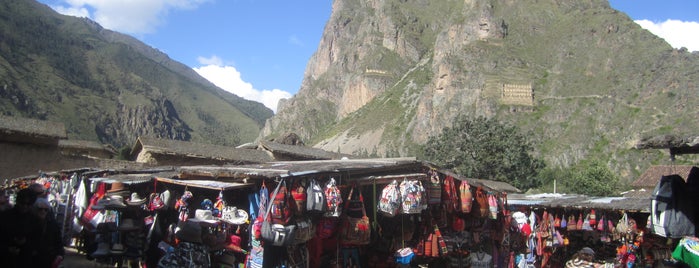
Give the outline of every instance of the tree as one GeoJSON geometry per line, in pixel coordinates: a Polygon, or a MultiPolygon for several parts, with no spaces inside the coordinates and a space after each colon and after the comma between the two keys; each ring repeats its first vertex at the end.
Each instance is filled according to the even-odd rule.
{"type": "Polygon", "coordinates": [[[567,185],[567,189],[575,193],[593,196],[608,196],[616,194],[619,184],[619,177],[609,169],[602,161],[596,160],[585,160],[573,167],[570,178],[565,179],[565,184],[567,185]]]}
{"type": "Polygon", "coordinates": [[[543,161],[532,156],[533,147],[525,135],[521,134],[518,128],[500,122],[493,119],[487,119],[483,117],[472,119],[464,115],[460,115],[454,121],[451,127],[445,128],[440,135],[431,137],[423,147],[424,158],[444,168],[451,169],[458,173],[468,177],[494,180],[506,182],[523,189],[536,187],[541,184],[536,174],[545,166],[543,161]]]}

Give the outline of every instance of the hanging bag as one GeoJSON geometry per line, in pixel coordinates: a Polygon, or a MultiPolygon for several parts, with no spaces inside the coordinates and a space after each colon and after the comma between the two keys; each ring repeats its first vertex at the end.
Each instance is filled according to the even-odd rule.
{"type": "Polygon", "coordinates": [[[296,216],[301,216],[305,215],[307,207],[307,195],[306,188],[301,184],[300,179],[296,179],[292,185],[291,194],[293,201],[293,214],[296,216]]]}
{"type": "Polygon", "coordinates": [[[497,219],[498,211],[498,203],[496,198],[494,194],[492,193],[488,193],[487,197],[488,199],[489,209],[489,213],[490,219],[494,219],[493,220],[497,219]]]}
{"type": "Polygon", "coordinates": [[[284,225],[288,223],[290,219],[292,214],[292,210],[290,204],[290,200],[285,180],[282,180],[277,186],[274,194],[270,198],[270,209],[271,213],[270,216],[272,223],[284,225]]]}
{"type": "Polygon", "coordinates": [[[404,179],[401,183],[399,187],[400,191],[401,202],[401,210],[403,214],[419,214],[423,210],[427,208],[425,197],[425,190],[422,184],[419,180],[410,180],[404,179]]]}
{"type": "Polygon", "coordinates": [[[384,187],[382,190],[377,209],[384,215],[389,217],[393,217],[398,214],[401,206],[400,196],[400,192],[398,188],[398,184],[396,180],[395,180],[384,187]]]}
{"type": "Polygon", "coordinates": [[[456,187],[454,179],[452,176],[447,175],[444,180],[443,186],[444,188],[444,194],[442,198],[443,202],[445,205],[445,210],[449,213],[456,211],[461,211],[462,206],[461,205],[458,194],[456,190],[456,187]]]}
{"type": "Polygon", "coordinates": [[[337,187],[336,182],[334,178],[330,178],[326,185],[324,192],[325,194],[327,209],[324,216],[327,217],[339,217],[342,213],[342,206],[343,202],[340,189],[337,187]]]}
{"type": "Polygon", "coordinates": [[[324,191],[320,184],[314,179],[311,179],[307,188],[307,193],[306,210],[309,212],[325,212],[327,207],[325,195],[324,191]]]}
{"type": "Polygon", "coordinates": [[[584,219],[583,218],[582,213],[580,213],[578,219],[577,223],[576,230],[583,230],[584,223],[584,219]]]}
{"type": "MultiPolygon", "coordinates": [[[[357,218],[346,215],[344,221],[343,227],[341,229],[341,236],[340,234],[341,243],[345,245],[365,245],[369,244],[371,237],[370,221],[366,214],[366,213],[363,201],[363,197],[360,190],[359,195],[359,203],[361,207],[361,216],[357,218]]],[[[346,209],[349,209],[349,204],[352,203],[353,194],[355,187],[352,187],[347,198],[346,209]]]]}
{"type": "Polygon", "coordinates": [[[438,173],[433,169],[428,170],[428,174],[430,177],[430,182],[428,188],[428,204],[431,205],[437,205],[441,204],[442,196],[441,197],[442,189],[440,178],[438,173]]]}
{"type": "Polygon", "coordinates": [[[477,187],[476,192],[476,203],[478,204],[478,208],[479,210],[477,212],[479,217],[485,218],[488,217],[489,213],[489,208],[488,201],[486,193],[482,188],[483,187],[477,187]]]}
{"type": "MultiPolygon", "coordinates": [[[[274,224],[271,222],[270,215],[273,205],[269,204],[265,214],[263,216],[261,231],[261,235],[264,240],[274,246],[287,246],[293,244],[295,238],[294,234],[295,230],[295,225],[290,225],[274,224]]],[[[279,194],[280,189],[284,183],[284,179],[278,184],[273,193],[272,196],[275,197],[279,194]]]]}
{"type": "Polygon", "coordinates": [[[577,223],[576,223],[574,215],[570,215],[567,224],[567,230],[569,231],[573,231],[577,229],[577,223]]]}
{"type": "Polygon", "coordinates": [[[568,223],[564,214],[562,218],[561,216],[560,222],[560,226],[558,226],[562,229],[567,229],[568,223]]]}
{"type": "Polygon", "coordinates": [[[600,220],[600,221],[597,222],[597,230],[600,231],[605,231],[605,227],[606,223],[605,216],[603,215],[600,220]]]}
{"type": "Polygon", "coordinates": [[[622,216],[620,219],[617,224],[615,228],[616,232],[620,234],[625,234],[630,231],[630,227],[629,229],[627,214],[625,213],[624,212],[622,216]]]}
{"type": "Polygon", "coordinates": [[[589,215],[589,222],[590,226],[596,226],[597,222],[597,219],[596,214],[594,209],[591,209],[591,211],[589,215]]]}
{"type": "Polygon", "coordinates": [[[294,244],[301,244],[306,242],[315,237],[316,233],[316,227],[312,222],[310,218],[304,217],[298,217],[295,222],[296,229],[295,234],[296,232],[294,244]]]}
{"type": "Polygon", "coordinates": [[[470,213],[470,212],[472,208],[473,196],[471,192],[470,186],[467,180],[462,180],[459,187],[459,198],[461,202],[460,203],[460,211],[463,213],[470,213]]]}
{"type": "Polygon", "coordinates": [[[93,209],[93,206],[95,206],[99,200],[103,198],[106,192],[106,183],[99,183],[97,191],[91,197],[87,208],[84,212],[81,218],[81,222],[82,222],[84,226],[88,227],[88,229],[93,230],[97,227],[98,224],[104,221],[104,215],[101,210],[93,209]]]}

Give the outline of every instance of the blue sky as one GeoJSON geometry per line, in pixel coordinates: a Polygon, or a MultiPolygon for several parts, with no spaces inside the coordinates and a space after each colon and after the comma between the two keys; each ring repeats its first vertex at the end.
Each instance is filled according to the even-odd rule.
{"type": "MultiPolygon", "coordinates": [[[[308,1],[221,0],[38,0],[62,14],[91,18],[105,28],[131,35],[169,55],[173,59],[191,67],[201,75],[220,87],[244,98],[260,102],[276,112],[277,101],[281,98],[289,98],[298,91],[308,61],[317,48],[325,25],[332,11],[332,0],[308,1]]],[[[699,0],[610,0],[610,6],[627,14],[640,25],[664,39],[674,47],[686,47],[691,51],[699,51],[699,0]]]]}

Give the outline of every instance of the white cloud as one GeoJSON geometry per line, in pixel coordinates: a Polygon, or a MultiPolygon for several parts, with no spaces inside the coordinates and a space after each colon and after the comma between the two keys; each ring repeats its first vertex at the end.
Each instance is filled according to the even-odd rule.
{"type": "Polygon", "coordinates": [[[91,18],[90,13],[88,9],[84,8],[76,7],[72,7],[54,6],[53,9],[57,12],[61,14],[71,16],[80,17],[91,18]]]}
{"type": "Polygon", "coordinates": [[[217,86],[225,90],[243,98],[259,102],[272,110],[276,113],[278,103],[280,99],[287,99],[291,97],[291,93],[279,89],[265,90],[254,89],[253,85],[242,80],[240,73],[232,66],[223,66],[220,58],[214,56],[210,58],[198,58],[199,62],[204,66],[193,68],[199,74],[217,86]]]}
{"type": "Polygon", "coordinates": [[[666,41],[673,47],[678,49],[685,46],[690,51],[699,51],[699,22],[688,22],[670,19],[663,22],[654,22],[647,20],[636,20],[635,22],[643,28],[648,30],[652,33],[662,38],[666,41]]]}
{"type": "Polygon", "coordinates": [[[297,46],[302,47],[304,46],[303,42],[295,35],[293,35],[289,37],[289,43],[297,46]]]}
{"type": "Polygon", "coordinates": [[[210,0],[122,0],[118,1],[108,0],[64,0],[66,6],[61,5],[53,6],[54,10],[62,14],[83,17],[87,17],[97,22],[102,26],[108,29],[120,32],[132,34],[144,34],[154,32],[157,27],[162,24],[165,15],[171,10],[193,9],[210,0]],[[92,15],[88,10],[93,10],[92,15]]]}

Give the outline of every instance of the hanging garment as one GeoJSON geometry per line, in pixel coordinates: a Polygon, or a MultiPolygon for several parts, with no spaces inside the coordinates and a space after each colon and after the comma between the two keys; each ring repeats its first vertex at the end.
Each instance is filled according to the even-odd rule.
{"type": "Polygon", "coordinates": [[[470,258],[471,268],[489,268],[493,267],[493,265],[492,260],[493,260],[492,256],[483,251],[478,251],[470,254],[470,258]]]}

